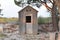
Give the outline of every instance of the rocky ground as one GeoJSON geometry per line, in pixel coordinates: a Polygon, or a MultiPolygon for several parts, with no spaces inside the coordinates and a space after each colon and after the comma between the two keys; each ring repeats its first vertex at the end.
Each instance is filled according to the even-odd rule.
{"type": "Polygon", "coordinates": [[[49,38],[48,34],[44,33],[42,33],[38,35],[31,35],[25,34],[27,35],[20,35],[19,33],[15,32],[16,33],[11,33],[5,37],[1,38],[0,39],[1,40],[49,40],[49,38]]]}
{"type": "Polygon", "coordinates": [[[3,34],[7,35],[8,36],[2,37],[1,36],[0,40],[49,40],[49,34],[47,33],[41,33],[38,35],[31,35],[27,34],[25,35],[21,35],[20,36],[19,31],[17,27],[16,30],[14,32],[8,33],[4,32],[3,34]]]}

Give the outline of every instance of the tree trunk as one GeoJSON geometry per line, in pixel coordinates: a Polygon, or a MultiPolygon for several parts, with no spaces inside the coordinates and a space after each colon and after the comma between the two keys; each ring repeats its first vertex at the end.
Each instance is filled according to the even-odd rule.
{"type": "Polygon", "coordinates": [[[53,27],[53,31],[57,31],[58,29],[57,17],[57,9],[54,1],[52,9],[52,19],[53,27]]]}

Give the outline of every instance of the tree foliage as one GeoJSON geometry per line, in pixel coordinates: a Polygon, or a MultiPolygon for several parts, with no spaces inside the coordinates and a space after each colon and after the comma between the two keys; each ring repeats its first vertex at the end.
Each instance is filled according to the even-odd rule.
{"type": "Polygon", "coordinates": [[[38,8],[42,5],[43,5],[50,11],[51,11],[53,7],[52,8],[47,5],[47,3],[51,3],[53,6],[55,4],[58,8],[58,12],[60,12],[60,0],[24,0],[27,2],[25,2],[22,0],[16,1],[18,0],[14,0],[14,3],[19,6],[21,7],[22,6],[23,8],[23,5],[29,4],[30,6],[30,4],[38,7],[38,8]],[[21,4],[22,5],[20,5],[20,4],[21,4]]]}

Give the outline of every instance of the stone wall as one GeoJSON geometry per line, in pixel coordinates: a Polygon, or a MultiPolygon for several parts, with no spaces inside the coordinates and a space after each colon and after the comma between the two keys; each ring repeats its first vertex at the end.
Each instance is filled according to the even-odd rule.
{"type": "Polygon", "coordinates": [[[38,30],[41,30],[39,32],[43,31],[48,32],[55,32],[56,28],[55,30],[52,23],[46,23],[44,24],[39,24],[38,26],[38,30]]]}

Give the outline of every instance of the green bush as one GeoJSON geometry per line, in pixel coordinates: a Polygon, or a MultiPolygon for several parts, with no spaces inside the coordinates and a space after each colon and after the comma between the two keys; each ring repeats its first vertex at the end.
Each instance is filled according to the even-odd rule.
{"type": "Polygon", "coordinates": [[[38,17],[38,24],[48,23],[52,22],[52,21],[51,17],[38,17]]]}

